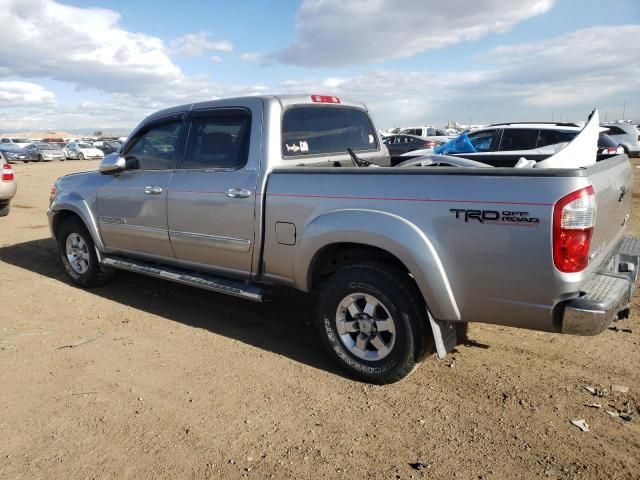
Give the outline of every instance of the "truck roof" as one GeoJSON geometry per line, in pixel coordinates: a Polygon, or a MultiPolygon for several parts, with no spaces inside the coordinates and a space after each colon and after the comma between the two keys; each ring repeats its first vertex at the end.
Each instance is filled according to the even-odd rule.
{"type": "Polygon", "coordinates": [[[368,111],[364,103],[332,95],[324,95],[305,93],[303,94],[283,94],[263,95],[223,98],[198,102],[183,104],[161,110],[153,113],[147,119],[164,116],[194,109],[205,108],[215,108],[218,104],[223,102],[227,105],[235,99],[243,99],[252,98],[259,99],[265,102],[278,102],[283,107],[287,107],[293,105],[307,104],[312,105],[338,105],[359,108],[368,111]]]}

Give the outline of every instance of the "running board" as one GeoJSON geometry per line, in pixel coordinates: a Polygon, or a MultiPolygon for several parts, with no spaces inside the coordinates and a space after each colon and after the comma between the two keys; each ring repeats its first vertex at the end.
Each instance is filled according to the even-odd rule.
{"type": "Polygon", "coordinates": [[[260,288],[238,280],[229,279],[212,275],[187,271],[165,267],[160,267],[153,264],[111,256],[102,258],[101,265],[142,274],[208,290],[238,297],[258,302],[264,302],[265,292],[260,288]]]}

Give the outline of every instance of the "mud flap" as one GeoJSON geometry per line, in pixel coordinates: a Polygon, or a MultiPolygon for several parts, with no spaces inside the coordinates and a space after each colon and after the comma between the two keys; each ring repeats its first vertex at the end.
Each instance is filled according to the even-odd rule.
{"type": "Polygon", "coordinates": [[[457,341],[456,329],[455,328],[453,322],[440,321],[433,318],[429,311],[427,312],[432,330],[438,358],[442,359],[455,348],[457,341]]]}

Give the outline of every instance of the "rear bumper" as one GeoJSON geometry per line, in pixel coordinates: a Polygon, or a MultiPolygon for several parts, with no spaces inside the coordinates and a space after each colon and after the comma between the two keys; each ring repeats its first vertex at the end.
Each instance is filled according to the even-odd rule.
{"type": "Polygon", "coordinates": [[[595,335],[605,330],[611,322],[628,308],[631,297],[635,289],[640,263],[640,238],[625,235],[616,246],[609,258],[603,264],[602,268],[591,276],[585,284],[580,296],[565,303],[562,319],[562,333],[578,335],[595,335]]]}

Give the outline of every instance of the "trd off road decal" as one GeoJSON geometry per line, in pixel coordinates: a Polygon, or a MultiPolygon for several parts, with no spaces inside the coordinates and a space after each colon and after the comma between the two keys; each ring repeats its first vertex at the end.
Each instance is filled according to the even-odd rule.
{"type": "Polygon", "coordinates": [[[456,219],[463,220],[467,223],[472,222],[478,222],[484,224],[495,224],[519,226],[536,226],[540,224],[540,219],[536,217],[530,217],[529,212],[521,211],[507,211],[487,210],[465,209],[450,209],[449,211],[453,213],[456,219]]]}

